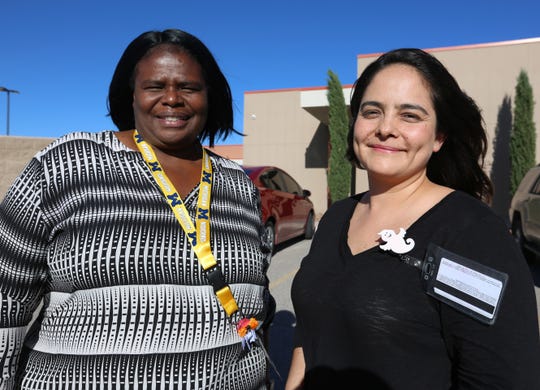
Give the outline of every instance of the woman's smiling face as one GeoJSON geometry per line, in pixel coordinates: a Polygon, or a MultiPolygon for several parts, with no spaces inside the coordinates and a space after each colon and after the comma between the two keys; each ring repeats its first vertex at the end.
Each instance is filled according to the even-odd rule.
{"type": "Polygon", "coordinates": [[[190,148],[198,142],[197,137],[204,128],[207,120],[208,110],[208,100],[207,87],[203,75],[201,66],[186,52],[172,45],[159,45],[139,62],[136,68],[134,81],[133,104],[136,127],[144,139],[160,149],[172,152],[190,148]]]}
{"type": "Polygon", "coordinates": [[[409,65],[395,64],[388,66],[377,73],[364,92],[354,127],[354,151],[361,164],[367,171],[371,179],[377,179],[396,184],[425,175],[427,164],[432,154],[442,148],[443,138],[437,135],[437,122],[429,87],[418,71],[409,65]]]}

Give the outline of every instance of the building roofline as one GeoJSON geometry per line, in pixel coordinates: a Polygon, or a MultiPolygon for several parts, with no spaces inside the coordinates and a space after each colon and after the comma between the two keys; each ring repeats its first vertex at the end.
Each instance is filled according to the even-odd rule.
{"type": "MultiPolygon", "coordinates": [[[[509,45],[533,43],[540,42],[540,37],[532,37],[534,38],[529,38],[496,42],[475,44],[451,46],[423,49],[428,52],[439,52],[457,50],[475,49],[480,48],[493,47],[509,45]]],[[[259,90],[245,91],[244,95],[269,93],[286,92],[298,92],[318,90],[324,90],[328,89],[327,86],[315,86],[311,87],[307,87],[287,88],[277,89],[259,90]]],[[[378,57],[385,52],[377,52],[379,53],[361,54],[357,55],[357,58],[365,58],[378,57]]],[[[353,84],[343,84],[342,88],[349,88],[353,87],[353,84]]]]}
{"type": "MultiPolygon", "coordinates": [[[[317,86],[313,87],[309,87],[289,88],[277,89],[261,90],[245,91],[244,94],[270,93],[277,92],[300,92],[318,90],[326,90],[329,88],[326,86],[317,86]]],[[[344,84],[343,83],[342,88],[350,88],[354,85],[352,84],[344,84]]]]}
{"type": "MultiPolygon", "coordinates": [[[[463,45],[450,46],[424,49],[424,51],[431,52],[439,52],[457,50],[461,50],[482,48],[503,46],[510,45],[520,44],[535,43],[540,42],[540,37],[532,37],[534,38],[529,38],[514,40],[502,41],[496,42],[475,44],[463,45]]],[[[385,52],[378,52],[380,53],[361,54],[357,55],[357,58],[365,58],[378,57],[385,52]]]]}

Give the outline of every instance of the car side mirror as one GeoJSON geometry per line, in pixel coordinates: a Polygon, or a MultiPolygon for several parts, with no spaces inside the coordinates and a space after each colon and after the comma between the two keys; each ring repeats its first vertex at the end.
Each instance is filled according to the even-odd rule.
{"type": "Polygon", "coordinates": [[[303,197],[307,197],[311,196],[311,194],[310,190],[304,189],[302,190],[303,196],[303,197]]]}

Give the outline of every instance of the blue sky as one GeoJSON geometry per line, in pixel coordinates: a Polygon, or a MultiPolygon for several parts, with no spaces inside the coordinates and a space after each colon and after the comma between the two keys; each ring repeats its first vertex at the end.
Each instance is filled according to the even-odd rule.
{"type": "MultiPolygon", "coordinates": [[[[10,97],[10,135],[57,137],[74,130],[97,131],[115,128],[107,115],[106,100],[108,86],[116,63],[128,43],[142,32],[155,29],[180,28],[198,36],[212,51],[231,85],[235,107],[235,128],[243,132],[243,96],[246,91],[326,86],[328,69],[337,74],[342,84],[352,84],[356,78],[356,57],[360,54],[377,53],[400,47],[418,47],[423,49],[540,37],[540,0],[485,0],[419,1],[307,0],[237,1],[171,0],[167,2],[98,0],[40,0],[16,1],[4,0],[0,5],[0,86],[20,91],[10,97]]],[[[7,93],[0,92],[0,134],[6,134],[7,93]]],[[[242,143],[240,136],[234,136],[216,143],[221,144],[242,143]]]]}

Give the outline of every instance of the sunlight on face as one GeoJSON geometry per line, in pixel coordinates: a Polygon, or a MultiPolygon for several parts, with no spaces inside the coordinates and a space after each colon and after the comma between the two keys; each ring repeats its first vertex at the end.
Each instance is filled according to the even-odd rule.
{"type": "Polygon", "coordinates": [[[144,138],[155,146],[165,149],[176,150],[187,148],[198,142],[197,137],[204,128],[207,120],[208,108],[207,86],[203,76],[200,64],[190,55],[182,49],[169,45],[159,45],[148,56],[143,58],[136,67],[133,98],[133,105],[136,127],[144,138]]]}
{"type": "Polygon", "coordinates": [[[433,152],[440,150],[443,141],[436,136],[436,116],[428,84],[413,67],[402,64],[393,64],[379,71],[368,86],[363,96],[354,128],[354,150],[357,157],[371,178],[400,182],[425,175],[427,163],[433,152]]]}

